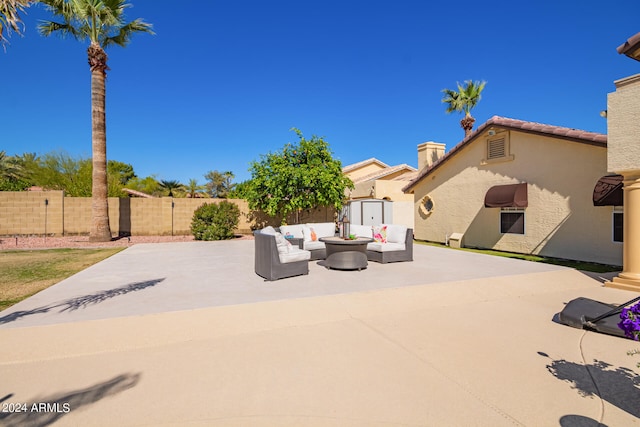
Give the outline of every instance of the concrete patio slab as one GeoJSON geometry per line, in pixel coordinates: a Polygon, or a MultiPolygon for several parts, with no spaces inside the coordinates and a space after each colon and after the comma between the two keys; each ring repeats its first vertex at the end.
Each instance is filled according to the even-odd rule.
{"type": "Polygon", "coordinates": [[[417,245],[414,263],[372,264],[363,272],[335,272],[312,263],[309,275],[268,283],[253,275],[252,242],[220,242],[135,246],[2,313],[0,332],[0,404],[12,402],[60,404],[60,411],[0,413],[0,425],[165,426],[472,426],[598,426],[640,425],[640,379],[635,358],[625,355],[637,342],[575,329],[553,322],[554,315],[571,299],[584,295],[607,302],[623,302],[636,294],[602,287],[600,282],[576,270],[417,245]],[[121,287],[163,278],[161,282],[124,292],[121,287]]]}

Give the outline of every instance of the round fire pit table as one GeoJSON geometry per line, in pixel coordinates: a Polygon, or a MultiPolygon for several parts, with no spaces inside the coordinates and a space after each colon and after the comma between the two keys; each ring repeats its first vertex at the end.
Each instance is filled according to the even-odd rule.
{"type": "Polygon", "coordinates": [[[360,270],[368,266],[366,248],[368,243],[373,242],[372,238],[359,237],[355,239],[344,239],[340,237],[325,237],[318,239],[325,244],[326,252],[326,258],[323,265],[328,268],[342,270],[360,270]]]}

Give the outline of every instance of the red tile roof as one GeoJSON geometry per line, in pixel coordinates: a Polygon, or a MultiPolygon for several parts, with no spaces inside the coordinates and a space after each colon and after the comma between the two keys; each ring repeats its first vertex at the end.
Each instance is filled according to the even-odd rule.
{"type": "Polygon", "coordinates": [[[424,177],[446,162],[450,158],[456,154],[459,150],[474,140],[485,131],[492,127],[517,130],[518,131],[559,138],[576,142],[606,147],[607,143],[607,135],[570,128],[525,121],[497,116],[493,116],[486,122],[481,125],[473,132],[459,143],[441,158],[429,167],[421,170],[415,178],[408,185],[403,188],[403,192],[408,192],[424,177]]]}

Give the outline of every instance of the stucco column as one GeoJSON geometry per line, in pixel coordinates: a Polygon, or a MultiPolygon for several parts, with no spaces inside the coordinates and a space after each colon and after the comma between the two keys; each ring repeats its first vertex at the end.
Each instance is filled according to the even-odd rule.
{"type": "Polygon", "coordinates": [[[604,286],[640,292],[640,171],[634,171],[633,173],[625,172],[623,189],[624,193],[623,224],[623,271],[616,277],[611,282],[607,282],[604,286]]]}

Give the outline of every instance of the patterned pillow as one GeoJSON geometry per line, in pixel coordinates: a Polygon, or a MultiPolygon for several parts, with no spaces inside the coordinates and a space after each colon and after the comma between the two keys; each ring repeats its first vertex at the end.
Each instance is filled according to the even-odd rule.
{"type": "Polygon", "coordinates": [[[373,229],[373,237],[375,242],[384,243],[388,242],[387,241],[387,226],[374,226],[373,229]]]}

